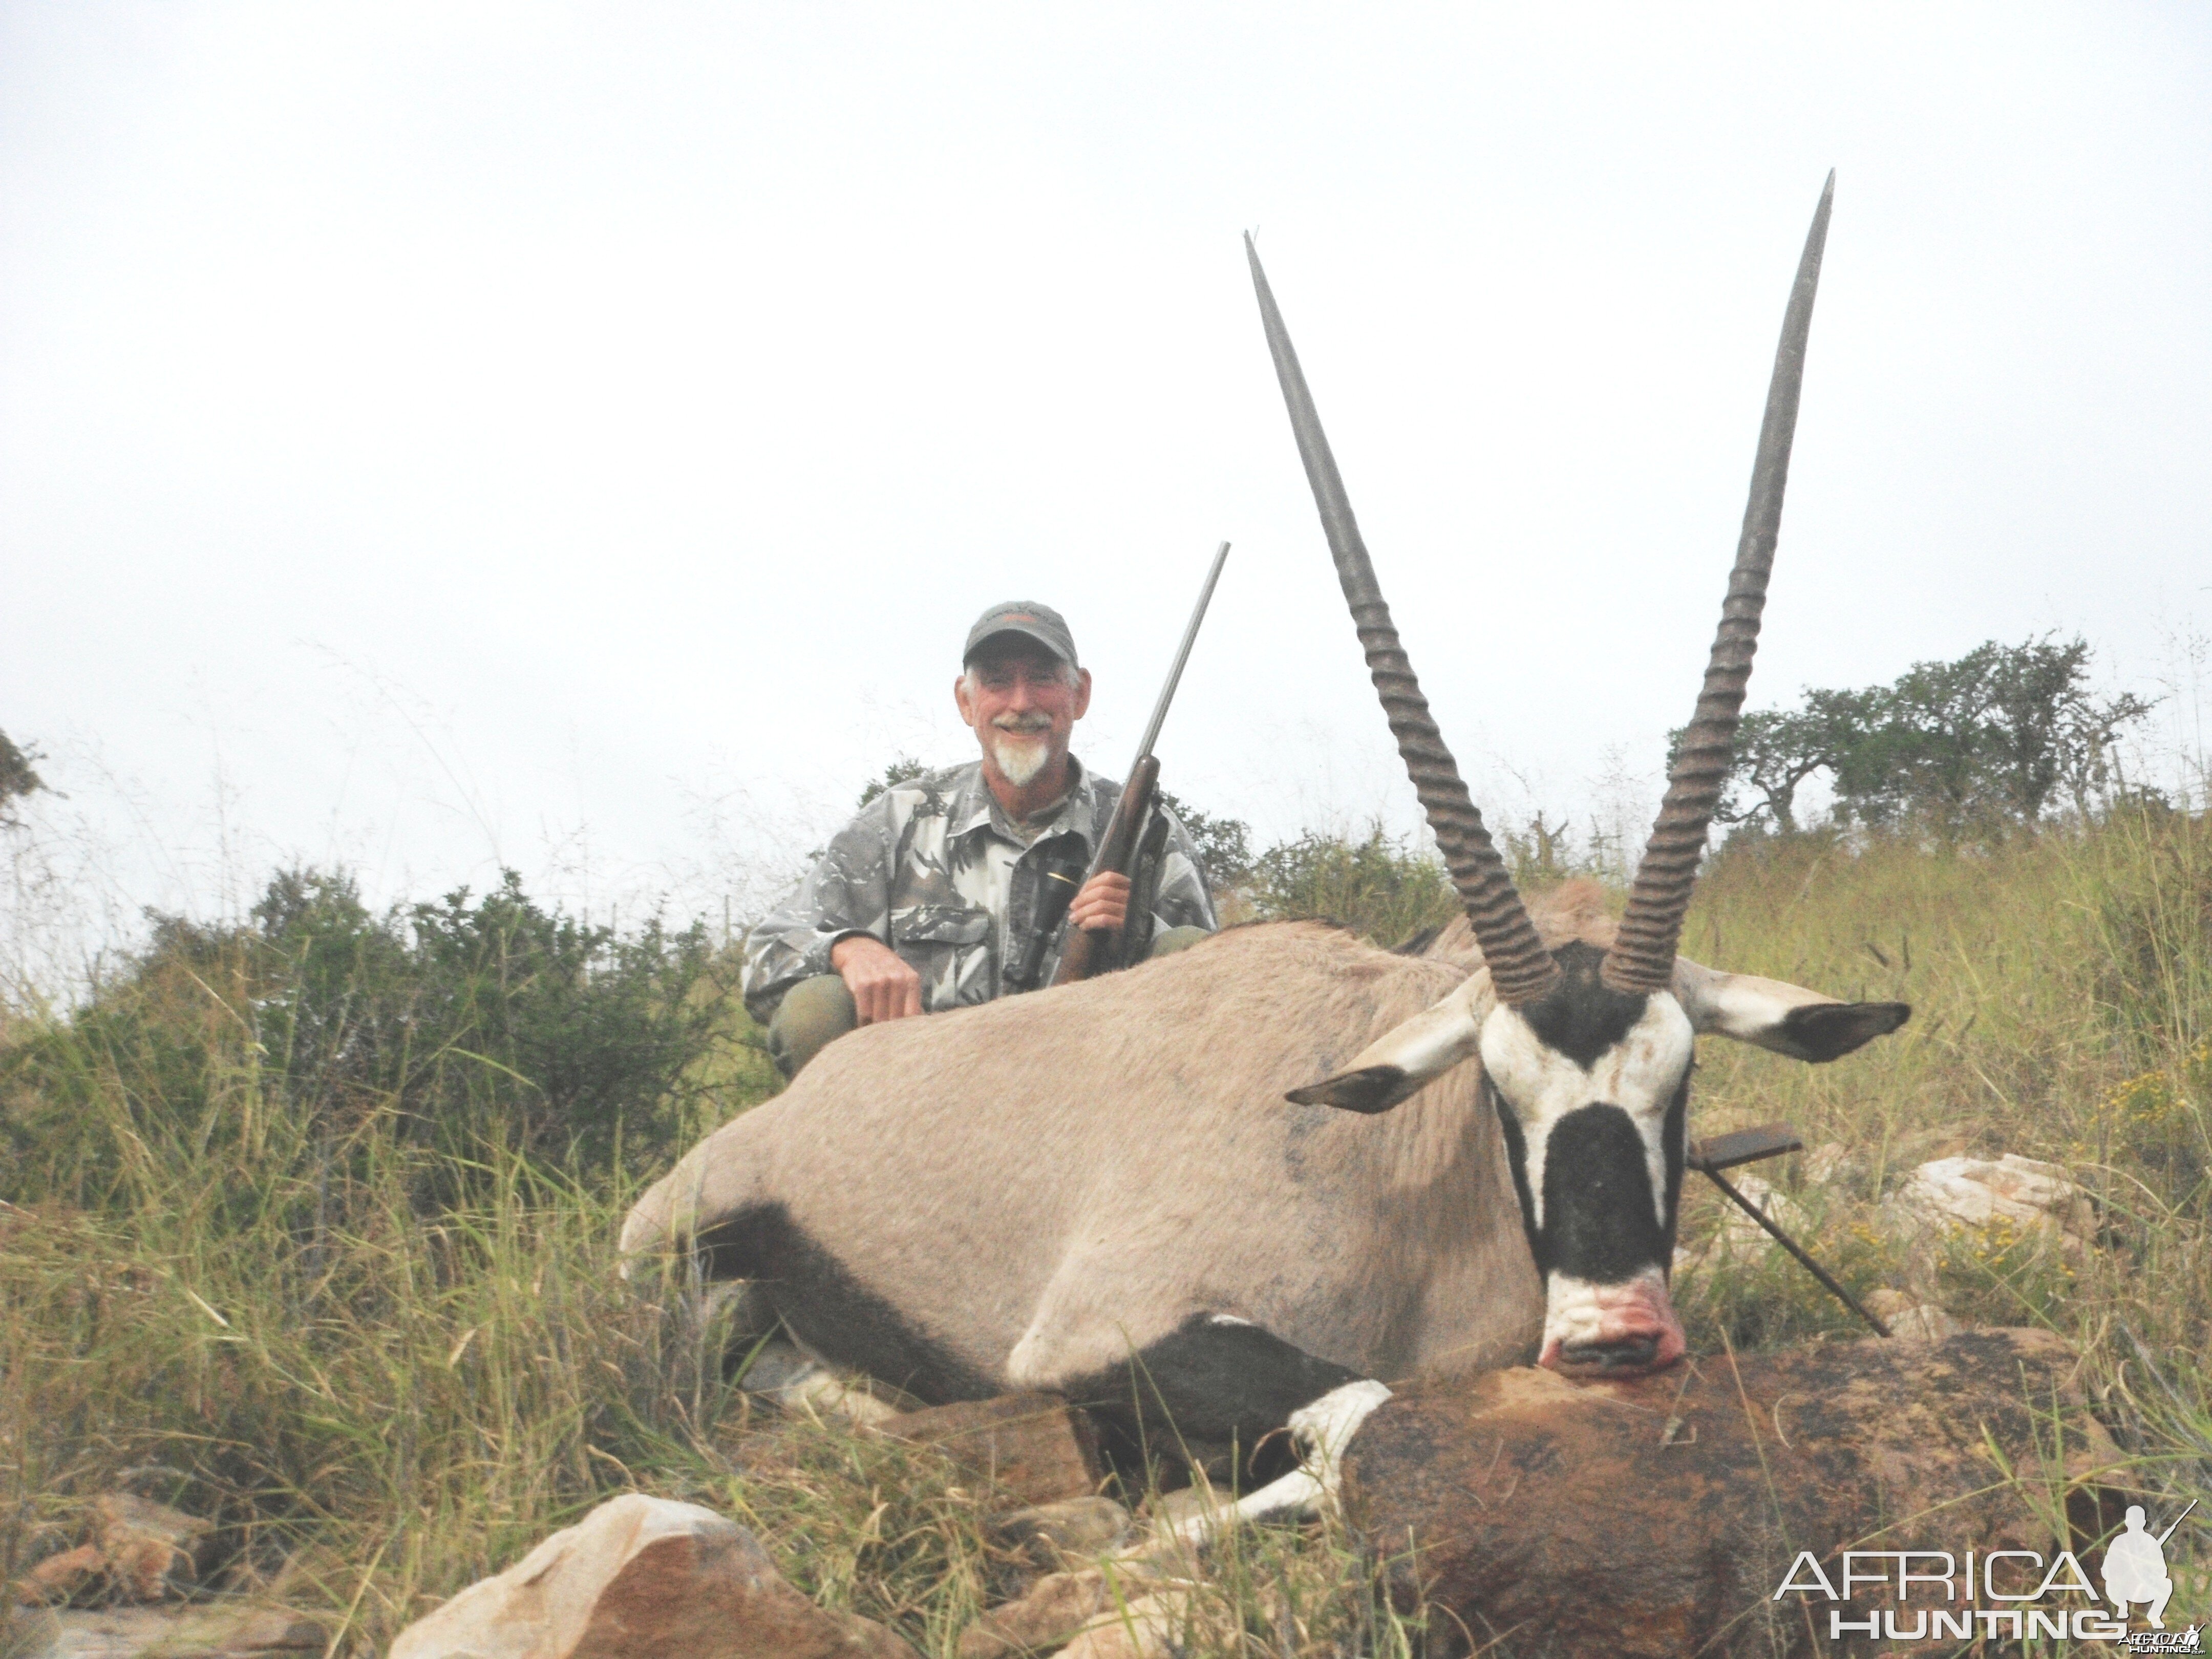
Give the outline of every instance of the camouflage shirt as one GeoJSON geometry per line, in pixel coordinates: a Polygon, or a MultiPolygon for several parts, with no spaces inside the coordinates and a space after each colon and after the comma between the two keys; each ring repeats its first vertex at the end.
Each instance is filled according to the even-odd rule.
{"type": "MultiPolygon", "coordinates": [[[[1058,808],[1042,821],[1018,826],[1001,809],[982,778],[981,760],[896,784],[875,799],[837,836],[795,894],[751,931],[745,946],[743,990],[748,1008],[764,1023],[792,986],[810,976],[831,973],[830,950],[843,938],[866,933],[887,944],[919,974],[925,1012],[986,1002],[1003,994],[1003,979],[1026,949],[1045,863],[1060,858],[1085,867],[1110,820],[1121,788],[1070,759],[1074,784],[1058,808]]],[[[1217,925],[1190,839],[1170,814],[1169,832],[1151,914],[1153,929],[1217,925]]],[[[1065,925],[1045,958],[1039,983],[1050,982],[1065,925]]]]}

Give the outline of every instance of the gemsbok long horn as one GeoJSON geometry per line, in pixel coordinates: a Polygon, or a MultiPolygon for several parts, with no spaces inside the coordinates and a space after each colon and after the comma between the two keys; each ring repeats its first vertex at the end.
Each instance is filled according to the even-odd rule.
{"type": "Polygon", "coordinates": [[[1833,194],[1832,169],[1816,208],[1789,302],[1773,368],[1739,548],[1700,696],[1670,773],[1668,788],[1634,880],[1619,932],[1600,971],[1605,984],[1622,992],[1653,992],[1671,985],[1678,940],[1718,798],[1733,763],[1733,747],[1751,669],[1777,541],[1800,398],[1807,343],[1833,194]]]}
{"type": "Polygon", "coordinates": [[[1516,1005],[1539,1000],[1557,981],[1559,970],[1535,931],[1435,723],[1390,617],[1296,355],[1249,233],[1244,241],[1267,337],[1301,454],[1376,689],[1419,798],[1470,921],[1500,1000],[1516,1005]]]}

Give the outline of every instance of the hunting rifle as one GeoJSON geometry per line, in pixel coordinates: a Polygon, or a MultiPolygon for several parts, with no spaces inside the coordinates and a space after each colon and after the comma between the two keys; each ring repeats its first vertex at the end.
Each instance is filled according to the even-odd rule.
{"type": "MultiPolygon", "coordinates": [[[[1045,866],[1030,940],[1017,979],[1023,988],[1034,984],[1050,940],[1077,892],[1093,878],[1109,870],[1129,876],[1146,842],[1146,831],[1157,804],[1159,766],[1153,749],[1231,547],[1225,540],[1218,550],[1109,823],[1087,871],[1076,878],[1072,865],[1045,866]]],[[[1114,940],[1110,929],[1070,932],[1052,981],[1056,986],[1084,980],[1102,969],[1101,954],[1114,940]]],[[[1139,922],[1133,904],[1121,933],[1124,941],[1135,937],[1139,922]]]]}

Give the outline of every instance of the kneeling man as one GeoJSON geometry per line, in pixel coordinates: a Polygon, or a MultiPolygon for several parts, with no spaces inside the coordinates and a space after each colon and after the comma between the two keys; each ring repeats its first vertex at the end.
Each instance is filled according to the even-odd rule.
{"type": "MultiPolygon", "coordinates": [[[[1073,725],[1088,709],[1092,684],[1060,613],[1042,605],[1019,601],[992,607],[969,631],[954,694],[961,715],[979,738],[981,759],[890,787],[836,836],[794,896],[757,926],[747,942],[743,988],[748,1009],[768,1026],[769,1054],[792,1076],[827,1043],[857,1025],[988,1001],[1018,987],[1008,983],[1029,943],[1048,869],[1085,869],[1112,816],[1121,786],[1087,769],[1068,750],[1073,725]]],[[[1148,915],[1151,955],[1182,949],[1217,926],[1196,854],[1183,828],[1171,817],[1148,915]]],[[[1133,892],[1128,877],[1109,872],[1088,881],[1070,903],[1066,929],[1117,929],[1123,927],[1133,892]]],[[[1049,983],[1065,929],[1046,953],[1038,983],[1049,983]]]]}

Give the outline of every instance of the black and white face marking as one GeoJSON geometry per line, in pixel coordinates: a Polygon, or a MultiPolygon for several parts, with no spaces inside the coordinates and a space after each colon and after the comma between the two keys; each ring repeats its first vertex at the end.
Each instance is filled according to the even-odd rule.
{"type": "Polygon", "coordinates": [[[1503,1124],[1532,1252],[1547,1284],[1547,1313],[1540,1364],[1621,1373],[1655,1369],[1680,1356],[1685,1343],[1666,1291],[1682,1165],[1688,1082],[1695,1039],[1690,1020],[1671,993],[1625,994],[1609,989],[1597,976],[1603,952],[1574,942],[1555,951],[1563,977],[1549,997],[1525,1007],[1497,1006],[1484,1023],[1480,1046],[1486,1081],[1503,1124]]]}

